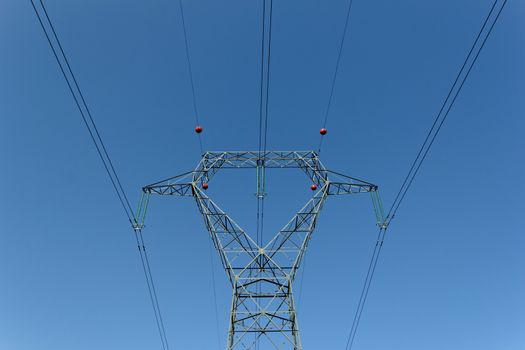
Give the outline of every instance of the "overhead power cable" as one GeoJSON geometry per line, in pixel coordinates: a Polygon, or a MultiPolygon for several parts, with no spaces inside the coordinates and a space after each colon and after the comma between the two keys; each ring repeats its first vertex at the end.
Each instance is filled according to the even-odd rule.
{"type": "MultiPolygon", "coordinates": [[[[260,76],[260,96],[259,113],[258,146],[259,158],[262,158],[262,153],[264,122],[264,73],[265,51],[265,34],[266,12],[266,0],[263,0],[262,18],[261,27],[262,25],[261,36],[261,53],[260,76]]],[[[261,190],[264,192],[264,188],[261,183],[263,176],[260,172],[264,171],[263,164],[259,164],[257,176],[258,176],[257,185],[257,194],[256,192],[257,200],[256,227],[256,241],[259,246],[260,244],[260,227],[261,205],[260,197],[264,195],[261,190]]]]}
{"type": "Polygon", "coordinates": [[[60,40],[48,13],[43,0],[39,0],[41,11],[38,10],[34,0],[30,0],[31,4],[63,76],[96,150],[128,220],[135,228],[135,237],[139,252],[154,313],[156,323],[159,333],[163,349],[169,350],[164,324],[161,313],[155,286],[145,245],[141,229],[136,227],[137,222],[136,217],[105,145],[102,139],[85,99],[82,91],[66,55],[60,40]]]}
{"type": "Polygon", "coordinates": [[[65,53],[43,2],[44,1],[40,1],[45,17],[58,46],[58,50],[56,49],[39,13],[33,0],[30,0],[33,8],[56,60],[63,75],[84,123],[95,146],[99,156],[109,177],[115,191],[128,219],[131,220],[133,214],[133,210],[127,197],[123,189],[122,185],[100,135],[82,92],[65,53]],[[66,71],[59,57],[60,54],[68,70],[66,71]],[[71,79],[68,77],[67,72],[70,72],[71,79]]]}
{"type": "MultiPolygon", "coordinates": [[[[197,104],[197,100],[196,96],[194,79],[192,66],[191,61],[188,36],[187,33],[185,17],[183,5],[182,0],[179,0],[179,5],[181,16],[185,46],[185,50],[190,81],[194,114],[195,121],[197,126],[200,126],[199,115],[197,104]]],[[[204,150],[203,145],[202,136],[199,132],[198,136],[201,155],[204,154],[204,150]]]]}
{"type": "Polygon", "coordinates": [[[259,127],[259,142],[258,149],[260,161],[259,178],[257,193],[257,244],[261,246],[264,223],[265,173],[265,166],[263,158],[267,150],[268,120],[269,95],[271,51],[272,29],[273,0],[268,1],[269,5],[263,0],[262,26],[261,49],[261,68],[260,72],[261,76],[260,87],[260,104],[259,127]],[[268,29],[266,31],[266,17],[268,13],[268,29]],[[266,7],[269,6],[268,12],[266,7]]]}
{"type": "Polygon", "coordinates": [[[260,95],[259,118],[259,131],[258,135],[259,143],[258,145],[259,153],[265,153],[267,149],[269,98],[271,55],[273,16],[273,0],[263,0],[262,19],[261,44],[261,55],[260,78],[260,95]],[[266,28],[266,23],[268,20],[268,28],[266,28]]]}
{"type": "MultiPolygon", "coordinates": [[[[331,107],[334,92],[341,59],[344,45],[350,21],[353,3],[353,0],[350,0],[348,4],[342,35],[338,51],[334,72],[331,83],[329,94],[328,102],[325,111],[322,127],[325,130],[327,126],[328,118],[331,107]]],[[[299,288],[299,305],[298,309],[300,309],[300,305],[302,304],[302,295],[303,283],[306,265],[306,254],[303,258],[301,277],[299,288]]],[[[320,154],[323,143],[324,138],[321,134],[318,148],[318,152],[320,154]]]]}
{"type": "MultiPolygon", "coordinates": [[[[342,36],[339,47],[335,68],[331,83],[328,101],[325,111],[323,122],[323,129],[326,129],[332,102],[334,91],[339,70],[342,53],[350,21],[353,0],[350,0],[349,2],[344,26],[342,36]]],[[[321,134],[318,148],[318,152],[320,154],[323,143],[323,137],[321,134]]]]}
{"type": "Polygon", "coordinates": [[[495,0],[480,29],[460,69],[425,139],[395,199],[390,208],[383,224],[380,228],[363,286],[346,345],[346,350],[351,350],[353,346],[363,311],[369,292],[383,245],[386,233],[391,221],[395,216],[398,210],[428,154],[428,153],[448,116],[468,77],[488,39],[508,0],[503,0],[502,4],[500,0],[495,0]],[[498,3],[502,5],[494,16],[495,9],[498,8],[498,3]],[[492,18],[491,25],[487,27],[492,18]]]}
{"type": "Polygon", "coordinates": [[[499,0],[495,0],[468,54],[463,63],[461,68],[456,77],[453,84],[448,93],[423,143],[420,148],[418,153],[412,164],[408,173],[405,178],[401,187],[396,196],[393,204],[387,216],[390,220],[393,219],[401,203],[412,184],[414,179],[418,172],[428,153],[450,112],[469,74],[478,58],[502,11],[508,0],[504,0],[481,44],[478,48],[474,57],[471,61],[472,54],[479,43],[481,37],[487,26],[488,22],[494,11],[499,0]],[[471,62],[468,69],[464,75],[464,72],[466,67],[470,60],[471,62]],[[449,104],[452,95],[454,96],[449,104]]]}
{"type": "MultiPolygon", "coordinates": [[[[186,57],[188,70],[190,81],[193,107],[194,111],[194,116],[197,127],[201,126],[200,122],[196,96],[194,79],[189,46],[189,42],[186,25],[185,15],[182,0],[178,0],[181,16],[181,23],[182,23],[186,57]]],[[[216,324],[217,340],[218,349],[222,348],[221,347],[220,342],[220,337],[219,332],[220,332],[218,315],[217,296],[214,272],[215,266],[213,257],[210,245],[210,257],[213,301],[215,305],[214,309],[215,313],[216,324]]],[[[199,144],[201,155],[205,154],[203,145],[202,134],[198,133],[199,144]]]]}
{"type": "Polygon", "coordinates": [[[265,105],[265,110],[264,108],[265,113],[263,145],[263,151],[265,154],[267,149],[268,129],[268,121],[269,99],[270,78],[271,66],[271,58],[272,38],[273,16],[273,0],[269,0],[270,5],[269,16],[268,42],[267,66],[266,71],[266,82],[265,105]]]}
{"type": "MultiPolygon", "coordinates": [[[[267,150],[268,130],[268,119],[270,76],[271,52],[272,35],[273,13],[273,0],[263,0],[262,4],[261,43],[260,89],[259,123],[258,144],[258,152],[259,156],[257,174],[257,222],[256,239],[258,247],[263,245],[264,219],[265,181],[265,169],[264,158],[267,150]],[[265,26],[268,21],[268,27],[265,26]]],[[[259,336],[255,333],[255,349],[259,350],[259,336]]],[[[260,293],[261,284],[257,284],[257,289],[260,293]]]]}
{"type": "Polygon", "coordinates": [[[141,228],[134,229],[137,233],[135,236],[137,241],[139,253],[141,258],[142,265],[144,272],[148,289],[150,296],[150,300],[154,309],[155,317],[161,340],[163,348],[169,350],[169,345],[166,333],[163,319],[158,299],[155,285],[152,274],[146,247],[141,228]]]}

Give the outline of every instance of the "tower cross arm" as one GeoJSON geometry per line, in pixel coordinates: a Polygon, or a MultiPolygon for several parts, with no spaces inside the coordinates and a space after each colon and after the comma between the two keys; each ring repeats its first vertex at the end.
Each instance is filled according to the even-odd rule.
{"type": "Polygon", "coordinates": [[[352,177],[333,171],[329,170],[325,170],[327,174],[327,183],[328,187],[327,192],[328,195],[335,195],[354,194],[361,193],[378,192],[378,186],[369,182],[352,177]]]}
{"type": "Polygon", "coordinates": [[[328,182],[328,195],[340,195],[349,194],[366,193],[373,192],[377,191],[378,187],[374,185],[350,183],[351,182],[328,182]]]}
{"type": "Polygon", "coordinates": [[[161,195],[184,196],[195,196],[195,186],[201,186],[209,181],[211,175],[208,171],[198,170],[191,171],[172,177],[147,185],[142,188],[143,193],[150,194],[161,195]]]}
{"type": "Polygon", "coordinates": [[[194,196],[193,183],[177,183],[175,184],[168,184],[144,187],[143,190],[144,193],[160,195],[188,196],[194,196]]]}

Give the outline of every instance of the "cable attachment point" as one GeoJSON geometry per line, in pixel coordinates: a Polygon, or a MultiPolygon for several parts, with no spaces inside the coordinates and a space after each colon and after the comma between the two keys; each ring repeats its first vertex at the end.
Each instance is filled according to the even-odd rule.
{"type": "Polygon", "coordinates": [[[386,230],[388,228],[389,224],[389,222],[386,221],[378,223],[378,227],[382,230],[386,230]]]}
{"type": "Polygon", "coordinates": [[[144,224],[140,223],[139,223],[135,221],[136,222],[132,222],[132,227],[133,229],[136,233],[141,231],[145,226],[144,224]]]}

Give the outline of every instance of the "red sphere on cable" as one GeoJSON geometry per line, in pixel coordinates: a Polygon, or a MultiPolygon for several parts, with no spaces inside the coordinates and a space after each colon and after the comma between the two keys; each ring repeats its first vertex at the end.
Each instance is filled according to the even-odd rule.
{"type": "Polygon", "coordinates": [[[317,190],[317,185],[316,184],[312,184],[311,186],[311,190],[313,191],[317,190]]]}
{"type": "Polygon", "coordinates": [[[203,183],[202,186],[203,189],[206,190],[207,190],[209,186],[208,183],[203,183]]]}
{"type": "Polygon", "coordinates": [[[325,128],[321,128],[320,130],[320,134],[322,135],[326,135],[328,130],[325,128]]]}
{"type": "Polygon", "coordinates": [[[203,131],[203,128],[199,125],[195,127],[195,132],[199,134],[203,131]]]}

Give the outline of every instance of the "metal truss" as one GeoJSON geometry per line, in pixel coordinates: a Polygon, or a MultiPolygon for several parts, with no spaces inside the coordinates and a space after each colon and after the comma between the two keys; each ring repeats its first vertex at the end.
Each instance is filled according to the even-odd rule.
{"type": "Polygon", "coordinates": [[[255,349],[257,343],[262,342],[269,348],[302,350],[293,295],[293,283],[306,251],[323,205],[328,196],[363,193],[371,194],[378,225],[384,224],[381,203],[376,185],[326,169],[320,161],[315,151],[283,151],[249,152],[206,152],[195,170],[143,187],[143,194],[139,210],[138,229],[143,227],[146,210],[150,195],[162,195],[185,196],[194,198],[233,289],[227,350],[242,349],[255,349]],[[266,243],[259,244],[247,233],[203,191],[202,186],[208,183],[220,169],[240,169],[243,168],[257,168],[258,182],[265,168],[293,168],[302,170],[316,187],[313,196],[281,230],[266,243]]]}

